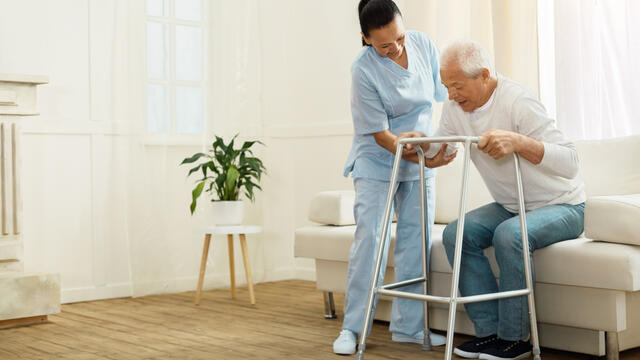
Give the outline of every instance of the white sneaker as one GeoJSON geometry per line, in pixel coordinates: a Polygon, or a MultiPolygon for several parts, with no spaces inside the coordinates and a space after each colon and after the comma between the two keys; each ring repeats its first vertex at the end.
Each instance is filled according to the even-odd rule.
{"type": "MultiPolygon", "coordinates": [[[[424,340],[424,333],[425,332],[421,331],[413,336],[409,336],[405,334],[399,333],[392,333],[392,340],[396,342],[405,342],[410,343],[423,344],[424,340]]],[[[441,335],[430,332],[430,340],[432,346],[440,346],[445,345],[446,341],[446,337],[441,335]]]]}
{"type": "Polygon", "coordinates": [[[333,352],[336,354],[346,355],[350,355],[355,354],[356,350],[356,335],[349,330],[342,330],[338,338],[334,341],[333,346],[333,352]]]}

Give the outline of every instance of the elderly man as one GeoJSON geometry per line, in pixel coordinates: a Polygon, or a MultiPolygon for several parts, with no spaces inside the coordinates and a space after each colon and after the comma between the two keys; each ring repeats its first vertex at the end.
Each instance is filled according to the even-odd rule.
{"type": "MultiPolygon", "coordinates": [[[[542,104],[523,85],[495,73],[485,50],[476,42],[456,42],[442,53],[440,73],[443,84],[448,88],[449,100],[444,107],[436,136],[464,135],[482,136],[471,156],[495,202],[466,213],[459,290],[463,296],[526,288],[513,161],[510,154],[516,151],[522,159],[521,168],[523,178],[530,251],[579,236],[583,232],[585,195],[582,182],[578,177],[578,157],[574,146],[555,126],[554,120],[549,118],[542,104]],[[493,246],[500,271],[500,280],[498,285],[483,249],[493,246]]],[[[521,359],[530,355],[528,302],[525,296],[465,304],[467,312],[474,323],[476,338],[455,348],[454,352],[461,357],[487,359],[521,359]]],[[[444,152],[439,144],[432,144],[427,150],[426,157],[431,159],[430,167],[446,164],[454,154],[455,144],[450,144],[444,152]]],[[[443,234],[443,241],[449,261],[453,265],[457,220],[447,226],[443,234]]]]}

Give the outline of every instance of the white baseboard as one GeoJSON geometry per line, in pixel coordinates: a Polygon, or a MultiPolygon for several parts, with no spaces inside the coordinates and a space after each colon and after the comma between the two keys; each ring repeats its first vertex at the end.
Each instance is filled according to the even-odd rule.
{"type": "Polygon", "coordinates": [[[106,299],[115,298],[130,297],[132,294],[132,288],[131,283],[121,283],[117,284],[112,284],[104,286],[97,286],[66,289],[62,289],[61,294],[61,303],[65,304],[70,303],[106,299]]]}
{"type": "MultiPolygon", "coordinates": [[[[197,276],[191,276],[164,280],[115,284],[100,287],[96,286],[66,289],[62,289],[62,303],[69,303],[127,297],[138,297],[147,295],[176,293],[196,290],[198,278],[197,276]]],[[[296,279],[315,280],[315,269],[304,269],[280,268],[266,272],[259,271],[253,274],[254,283],[269,282],[296,279]]],[[[206,274],[202,290],[229,288],[230,278],[228,273],[221,274],[206,274]]],[[[236,286],[246,286],[246,279],[240,270],[236,275],[236,286]]]]}
{"type": "Polygon", "coordinates": [[[315,268],[297,268],[295,271],[295,279],[300,280],[312,281],[316,281],[316,273],[315,268]]]}

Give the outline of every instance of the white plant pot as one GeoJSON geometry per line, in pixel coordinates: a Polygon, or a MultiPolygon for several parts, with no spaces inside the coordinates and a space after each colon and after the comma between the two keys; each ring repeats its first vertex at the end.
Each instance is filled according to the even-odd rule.
{"type": "Polygon", "coordinates": [[[213,223],[216,225],[236,225],[241,224],[244,216],[244,203],[241,199],[236,201],[212,201],[213,223]]]}

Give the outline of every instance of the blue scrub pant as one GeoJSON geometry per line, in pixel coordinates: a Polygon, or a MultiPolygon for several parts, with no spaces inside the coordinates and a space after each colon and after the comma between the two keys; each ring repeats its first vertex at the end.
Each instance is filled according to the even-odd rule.
{"type": "MultiPolygon", "coordinates": [[[[465,217],[459,287],[462,296],[466,296],[522,289],[526,288],[519,215],[508,211],[497,203],[492,203],[468,212],[465,217]],[[491,246],[495,248],[495,256],[501,272],[498,286],[488,260],[482,250],[491,246]]],[[[497,334],[499,338],[512,341],[524,340],[529,336],[530,326],[527,295],[496,300],[465,304],[465,308],[475,327],[476,337],[482,337],[497,334]]],[[[533,275],[533,261],[531,257],[534,250],[565,240],[577,238],[582,232],[584,221],[584,203],[576,205],[561,204],[545,206],[538,209],[526,212],[527,228],[532,269],[533,275]]],[[[443,233],[443,242],[450,264],[453,264],[458,220],[448,224],[443,233]]]]}
{"type": "MultiPolygon", "coordinates": [[[[377,246],[380,239],[383,218],[390,182],[359,178],[354,179],[355,195],[354,213],[356,224],[354,242],[351,248],[349,260],[344,319],[342,328],[361,335],[375,262],[377,246]]],[[[393,209],[397,215],[397,223],[395,247],[394,251],[395,281],[402,281],[422,276],[422,255],[420,213],[420,181],[415,181],[397,182],[393,209]]],[[[424,328],[423,317],[423,302],[401,298],[393,298],[390,331],[413,336],[424,328]]],[[[435,202],[435,179],[431,177],[427,179],[426,189],[428,216],[427,228],[430,234],[433,223],[435,202]]],[[[399,290],[422,293],[422,283],[402,288],[399,290]]],[[[379,283],[382,284],[386,267],[388,250],[387,246],[382,264],[379,283]]],[[[374,311],[379,296],[375,297],[374,311]]]]}

